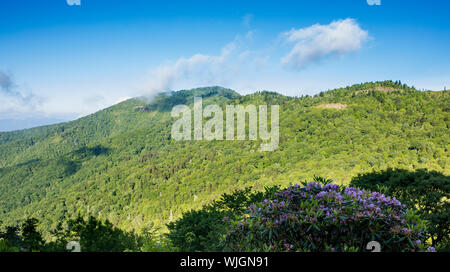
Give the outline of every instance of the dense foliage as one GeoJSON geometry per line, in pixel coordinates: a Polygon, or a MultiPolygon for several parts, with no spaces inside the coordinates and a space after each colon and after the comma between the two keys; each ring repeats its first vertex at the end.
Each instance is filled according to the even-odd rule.
{"type": "MultiPolygon", "coordinates": [[[[18,225],[29,217],[39,218],[39,228],[45,241],[53,239],[51,232],[61,222],[66,222],[79,213],[84,219],[92,215],[102,222],[108,221],[115,227],[129,233],[140,233],[147,228],[167,233],[166,224],[181,218],[186,211],[195,210],[215,200],[222,194],[251,186],[256,192],[273,185],[286,186],[297,180],[308,180],[315,174],[333,178],[337,184],[347,184],[357,174],[383,170],[389,167],[412,170],[424,168],[450,175],[449,161],[450,92],[422,92],[395,82],[387,81],[361,84],[321,93],[315,96],[289,97],[269,92],[262,92],[241,96],[233,91],[218,87],[204,88],[161,94],[151,101],[143,99],[131,99],[96,113],[71,122],[0,134],[0,219],[8,226],[18,225]],[[171,106],[184,102],[192,107],[193,96],[202,96],[204,104],[276,104],[280,105],[280,147],[274,152],[259,153],[260,141],[174,141],[169,134],[173,120],[170,116],[171,106]],[[346,106],[333,108],[337,104],[346,106]]],[[[201,244],[192,246],[198,250],[206,248],[201,244]]],[[[186,230],[202,237],[196,230],[186,230]]]]}
{"type": "Polygon", "coordinates": [[[279,187],[275,187],[265,188],[265,192],[252,192],[250,187],[242,190],[238,190],[230,194],[224,193],[220,199],[213,202],[203,207],[199,210],[193,210],[183,213],[181,218],[168,224],[169,233],[166,235],[176,250],[188,252],[201,251],[219,251],[224,248],[219,242],[223,235],[226,231],[228,224],[232,219],[237,218],[243,214],[251,204],[260,202],[264,199],[272,197],[277,191],[279,187]]]}
{"type": "Polygon", "coordinates": [[[234,251],[362,251],[366,249],[366,244],[373,240],[380,243],[383,251],[419,251],[423,243],[425,224],[413,211],[407,209],[397,200],[376,192],[370,192],[352,187],[343,187],[332,184],[322,185],[315,182],[305,183],[303,187],[296,185],[290,187],[277,193],[273,199],[267,199],[260,203],[252,205],[247,213],[233,227],[227,234],[226,241],[226,249],[234,251]]]}
{"type": "Polygon", "coordinates": [[[112,252],[135,251],[156,251],[169,250],[169,245],[161,243],[154,235],[151,230],[144,230],[140,233],[128,232],[123,231],[115,227],[108,221],[103,222],[91,216],[84,218],[78,215],[78,217],[64,221],[59,222],[56,228],[51,231],[51,241],[44,241],[41,232],[38,230],[39,220],[34,218],[28,218],[19,226],[0,226],[0,252],[35,251],[58,251],[60,252],[71,251],[75,248],[68,247],[69,242],[77,242],[80,246],[80,250],[84,252],[112,252]]]}
{"type": "Polygon", "coordinates": [[[27,218],[20,227],[18,226],[7,226],[3,227],[0,223],[0,252],[28,251],[29,252],[42,250],[45,243],[40,232],[37,229],[38,223],[39,221],[35,218],[27,218]]]}
{"type": "Polygon", "coordinates": [[[138,236],[133,233],[127,233],[115,227],[109,221],[102,222],[91,216],[86,220],[79,216],[77,218],[69,220],[63,225],[61,222],[52,233],[55,235],[56,239],[55,247],[64,250],[68,242],[73,241],[78,241],[83,251],[92,252],[102,252],[106,251],[111,252],[134,251],[139,250],[142,245],[138,236]]]}
{"type": "Polygon", "coordinates": [[[396,197],[409,207],[418,209],[422,218],[427,220],[429,224],[428,228],[429,238],[433,246],[441,248],[446,251],[450,251],[450,177],[435,171],[430,172],[423,169],[414,171],[388,169],[383,171],[359,175],[352,180],[352,185],[371,190],[381,189],[389,195],[396,197]]]}
{"type": "Polygon", "coordinates": [[[91,216],[86,218],[78,217],[60,222],[51,232],[51,240],[46,242],[42,238],[41,232],[37,230],[39,221],[33,218],[28,218],[19,226],[0,226],[0,252],[11,251],[71,251],[67,244],[72,241],[78,242],[83,252],[160,251],[363,251],[368,241],[380,241],[383,251],[419,251],[428,247],[428,251],[434,251],[424,239],[427,235],[424,222],[413,209],[408,210],[397,200],[376,192],[367,192],[357,188],[333,185],[331,180],[315,177],[312,183],[302,183],[304,187],[297,185],[284,189],[274,186],[259,192],[247,188],[224,194],[217,200],[199,210],[184,212],[182,217],[168,225],[169,230],[167,234],[157,237],[154,229],[144,229],[139,233],[122,231],[107,221],[103,222],[91,216]]]}

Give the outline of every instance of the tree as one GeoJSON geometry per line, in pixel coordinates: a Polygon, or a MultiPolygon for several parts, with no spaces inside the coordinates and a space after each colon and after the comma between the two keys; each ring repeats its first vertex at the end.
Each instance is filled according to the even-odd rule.
{"type": "Polygon", "coordinates": [[[32,251],[37,251],[42,249],[44,244],[44,241],[40,232],[38,231],[37,230],[38,220],[34,218],[29,218],[25,220],[25,221],[22,225],[22,242],[23,248],[27,251],[31,252],[32,251]]]}
{"type": "Polygon", "coordinates": [[[66,222],[67,227],[65,230],[60,223],[52,232],[56,237],[56,246],[59,246],[59,250],[63,251],[67,249],[60,247],[65,245],[70,241],[79,241],[81,247],[81,251],[86,252],[113,252],[134,251],[139,250],[141,243],[139,236],[132,232],[130,233],[125,232],[115,227],[107,220],[103,222],[90,215],[87,220],[79,215],[75,219],[71,219],[66,222]]]}

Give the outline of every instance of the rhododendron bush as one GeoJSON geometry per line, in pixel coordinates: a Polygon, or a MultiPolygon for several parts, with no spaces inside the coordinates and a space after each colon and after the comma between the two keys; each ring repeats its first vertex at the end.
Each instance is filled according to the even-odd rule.
{"type": "Polygon", "coordinates": [[[226,250],[237,251],[366,251],[366,245],[371,241],[377,241],[381,246],[381,251],[421,251],[426,225],[413,210],[408,210],[400,201],[377,192],[370,192],[357,188],[312,182],[303,184],[304,186],[295,185],[277,193],[274,198],[250,206],[248,211],[237,221],[233,223],[225,238],[225,244],[226,250]]]}

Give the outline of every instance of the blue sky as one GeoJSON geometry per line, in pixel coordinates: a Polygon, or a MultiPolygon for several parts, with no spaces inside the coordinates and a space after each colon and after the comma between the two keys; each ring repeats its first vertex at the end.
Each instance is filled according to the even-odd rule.
{"type": "Polygon", "coordinates": [[[201,86],[219,85],[232,88],[243,94],[261,90],[272,90],[288,95],[314,94],[324,90],[362,82],[391,79],[398,80],[421,89],[439,90],[450,87],[450,23],[448,19],[449,1],[407,1],[381,0],[381,5],[369,5],[366,0],[248,1],[157,1],[81,0],[79,5],[73,0],[53,0],[16,0],[0,2],[0,101],[0,131],[27,127],[71,119],[91,113],[130,97],[144,95],[151,96],[159,91],[184,89],[201,86]]]}

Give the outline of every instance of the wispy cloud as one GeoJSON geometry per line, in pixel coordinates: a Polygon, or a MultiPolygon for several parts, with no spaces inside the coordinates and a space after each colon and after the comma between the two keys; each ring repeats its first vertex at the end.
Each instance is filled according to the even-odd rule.
{"type": "Polygon", "coordinates": [[[360,28],[357,22],[353,19],[349,19],[334,21],[327,25],[316,24],[309,27],[298,29],[294,29],[283,34],[287,42],[295,44],[289,54],[282,58],[282,64],[297,70],[301,69],[312,63],[333,55],[343,55],[361,49],[362,45],[369,37],[368,32],[360,28]]]}
{"type": "Polygon", "coordinates": [[[19,91],[19,87],[13,80],[11,74],[0,70],[0,101],[3,101],[0,104],[0,114],[8,113],[12,114],[22,112],[29,112],[34,110],[37,106],[41,104],[42,98],[35,96],[32,92],[19,91]]]}
{"type": "Polygon", "coordinates": [[[198,86],[216,84],[222,83],[230,74],[233,70],[228,60],[230,56],[236,48],[236,44],[231,42],[222,49],[220,55],[214,55],[196,54],[188,58],[183,57],[174,62],[161,65],[150,71],[149,75],[150,75],[146,89],[145,96],[152,96],[159,92],[173,89],[177,85],[187,83],[193,86],[198,86]]]}
{"type": "Polygon", "coordinates": [[[13,94],[12,88],[14,84],[13,83],[11,78],[10,75],[9,75],[2,71],[0,71],[0,90],[5,93],[8,94],[13,94]]]}
{"type": "MultiPolygon", "coordinates": [[[[152,68],[144,77],[144,82],[140,81],[134,90],[112,94],[107,92],[96,91],[85,97],[75,95],[62,97],[57,95],[46,97],[45,102],[40,96],[36,96],[30,91],[14,82],[10,73],[0,71],[0,118],[14,118],[14,116],[34,116],[39,113],[50,116],[72,113],[82,116],[116,103],[130,96],[145,96],[152,99],[157,93],[164,91],[216,85],[233,88],[239,91],[243,91],[267,88],[267,83],[278,87],[280,79],[278,75],[271,78],[273,71],[279,69],[279,63],[271,63],[272,58],[280,49],[278,45],[266,46],[255,48],[255,41],[254,30],[246,29],[240,34],[236,35],[234,40],[227,44],[216,54],[208,54],[200,53],[168,61],[152,68]]],[[[359,49],[368,36],[367,32],[361,29],[355,21],[351,19],[332,22],[328,25],[315,25],[301,29],[294,29],[282,34],[283,39],[294,45],[291,51],[283,60],[283,64],[298,69],[315,61],[330,55],[344,54],[359,49]]],[[[245,16],[243,22],[250,23],[252,16],[245,16]]]]}

